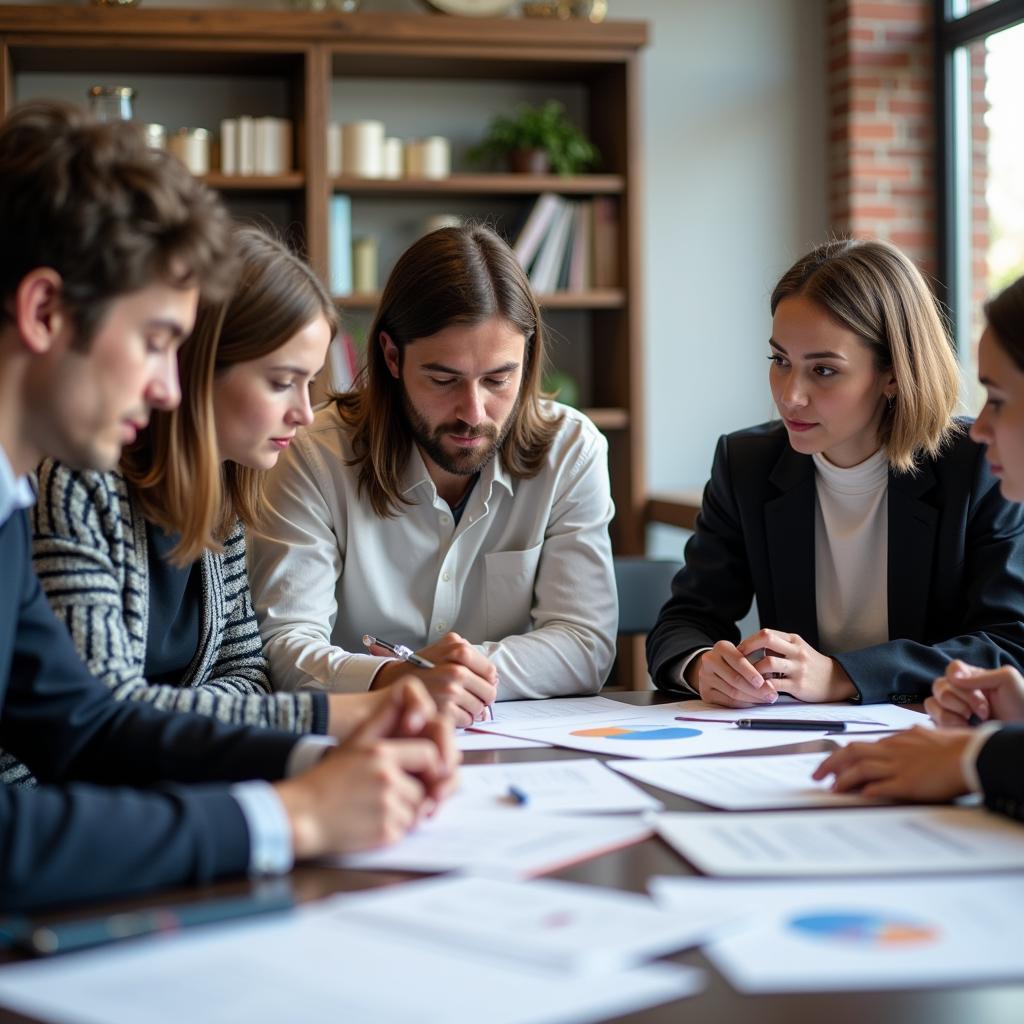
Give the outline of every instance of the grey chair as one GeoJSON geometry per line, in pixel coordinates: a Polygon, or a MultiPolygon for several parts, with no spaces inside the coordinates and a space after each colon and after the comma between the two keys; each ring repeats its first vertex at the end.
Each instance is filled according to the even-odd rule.
{"type": "Polygon", "coordinates": [[[613,559],[619,606],[619,635],[636,635],[648,633],[655,623],[661,608],[670,596],[672,579],[682,566],[680,562],[632,556],[618,556],[613,559]]]}

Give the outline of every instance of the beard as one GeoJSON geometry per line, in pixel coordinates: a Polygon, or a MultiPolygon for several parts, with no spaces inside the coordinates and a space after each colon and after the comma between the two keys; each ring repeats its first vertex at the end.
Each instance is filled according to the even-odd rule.
{"type": "Polygon", "coordinates": [[[477,474],[491,461],[500,450],[512,427],[519,407],[518,399],[507,417],[500,425],[490,422],[475,427],[458,420],[434,426],[413,406],[404,385],[401,389],[403,410],[415,442],[441,469],[453,475],[468,476],[477,474]],[[471,449],[452,451],[444,446],[446,436],[453,433],[465,437],[485,437],[488,441],[471,449]]]}

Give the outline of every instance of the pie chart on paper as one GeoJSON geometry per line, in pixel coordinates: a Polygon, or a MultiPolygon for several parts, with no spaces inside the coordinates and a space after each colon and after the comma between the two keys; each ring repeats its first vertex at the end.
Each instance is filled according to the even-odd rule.
{"type": "Polygon", "coordinates": [[[790,928],[798,934],[821,941],[863,946],[884,947],[917,945],[934,941],[938,936],[937,930],[929,924],[888,915],[857,912],[824,912],[798,916],[790,921],[790,928]]]}
{"type": "Polygon", "coordinates": [[[694,728],[669,726],[635,726],[631,727],[602,727],[574,730],[571,735],[580,737],[630,741],[673,740],[690,738],[702,735],[702,730],[694,728]]]}

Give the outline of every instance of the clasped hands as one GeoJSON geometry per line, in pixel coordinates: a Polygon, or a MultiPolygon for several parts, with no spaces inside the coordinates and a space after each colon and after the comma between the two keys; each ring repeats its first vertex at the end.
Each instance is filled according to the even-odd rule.
{"type": "Polygon", "coordinates": [[[747,707],[774,703],[783,691],[802,701],[821,702],[841,700],[855,695],[855,688],[841,665],[833,659],[820,653],[797,634],[771,629],[762,629],[736,644],[720,640],[710,650],[702,652],[686,669],[687,682],[708,702],[729,707],[747,707]],[[765,655],[752,663],[748,656],[756,656],[762,650],[765,655]]]}

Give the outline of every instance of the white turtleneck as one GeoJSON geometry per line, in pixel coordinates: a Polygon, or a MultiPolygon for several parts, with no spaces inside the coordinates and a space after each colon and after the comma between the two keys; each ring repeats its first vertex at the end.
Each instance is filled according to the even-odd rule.
{"type": "Polygon", "coordinates": [[[888,561],[888,535],[887,512],[888,466],[883,449],[853,468],[838,468],[820,454],[813,455],[816,477],[815,550],[815,584],[820,651],[832,655],[888,641],[887,567],[888,561]]]}

